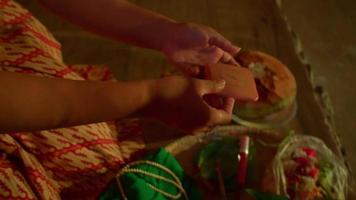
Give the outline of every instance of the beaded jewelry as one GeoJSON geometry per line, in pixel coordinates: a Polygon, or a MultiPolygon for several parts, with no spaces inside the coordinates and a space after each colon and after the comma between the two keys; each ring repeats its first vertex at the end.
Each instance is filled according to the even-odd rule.
{"type": "Polygon", "coordinates": [[[147,183],[147,186],[159,193],[171,199],[175,200],[180,198],[183,193],[184,198],[188,200],[188,197],[185,190],[182,185],[182,184],[179,179],[171,170],[164,166],[158,163],[147,160],[138,160],[140,161],[135,161],[131,163],[130,163],[121,169],[117,174],[116,178],[119,190],[122,197],[126,200],[128,199],[125,193],[121,183],[120,178],[123,174],[128,173],[132,173],[141,174],[158,179],[165,182],[169,183],[175,186],[179,190],[177,194],[171,194],[160,189],[156,187],[149,183],[147,183]],[[135,168],[131,168],[131,167],[137,165],[141,165],[139,164],[144,164],[153,166],[164,171],[170,175],[174,180],[171,180],[165,177],[149,172],[147,172],[143,170],[135,168]]]}

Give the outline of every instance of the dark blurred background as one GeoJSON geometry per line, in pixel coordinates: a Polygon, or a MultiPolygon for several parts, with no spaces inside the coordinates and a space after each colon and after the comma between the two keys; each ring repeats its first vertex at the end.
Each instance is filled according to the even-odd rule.
{"type": "MultiPolygon", "coordinates": [[[[133,2],[181,21],[188,21],[208,25],[213,27],[237,45],[246,48],[259,49],[277,57],[288,65],[292,59],[290,55],[292,51],[286,50],[289,44],[302,51],[299,56],[305,63],[309,63],[314,73],[313,83],[324,86],[330,98],[326,97],[333,109],[329,109],[328,113],[334,113],[336,131],[339,135],[348,155],[348,159],[355,172],[356,168],[356,107],[356,86],[355,82],[356,76],[356,0],[300,0],[296,1],[252,0],[196,0],[192,1],[186,0],[134,0],[133,2]],[[282,19],[280,15],[287,17],[287,23],[282,19]],[[288,27],[292,29],[294,33],[288,32],[288,27]],[[295,41],[295,36],[300,39],[295,41]]],[[[62,44],[64,59],[68,64],[106,64],[112,69],[118,79],[127,80],[151,77],[157,77],[163,72],[171,69],[162,56],[156,52],[137,48],[110,41],[88,33],[76,27],[72,26],[48,12],[39,5],[37,1],[17,0],[42,21],[62,44]]]]}

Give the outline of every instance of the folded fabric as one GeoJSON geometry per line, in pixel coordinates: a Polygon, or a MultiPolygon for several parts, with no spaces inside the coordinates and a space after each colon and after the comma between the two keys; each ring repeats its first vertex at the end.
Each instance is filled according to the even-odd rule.
{"type": "MultiPolygon", "coordinates": [[[[171,199],[155,189],[158,189],[172,195],[174,195],[180,192],[179,188],[172,184],[152,176],[144,174],[127,172],[121,175],[119,179],[123,189],[123,191],[128,199],[147,200],[147,199],[162,200],[171,199]],[[153,189],[150,185],[155,187],[153,189]]],[[[202,194],[194,183],[193,179],[187,176],[182,168],[172,154],[171,154],[161,147],[157,152],[146,157],[144,160],[151,161],[167,168],[179,179],[189,199],[202,199],[202,194]]],[[[144,171],[148,174],[154,174],[168,179],[174,181],[172,175],[163,170],[159,167],[144,163],[130,167],[130,168],[144,171]]],[[[121,194],[116,180],[113,180],[107,189],[99,197],[100,200],[118,200],[123,199],[122,194],[121,194]]],[[[178,199],[185,199],[185,195],[181,195],[178,199]]]]}

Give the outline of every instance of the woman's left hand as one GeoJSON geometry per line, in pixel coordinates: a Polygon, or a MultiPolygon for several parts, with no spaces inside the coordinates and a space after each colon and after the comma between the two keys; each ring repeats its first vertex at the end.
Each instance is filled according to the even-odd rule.
{"type": "Polygon", "coordinates": [[[163,41],[163,47],[161,49],[171,63],[186,75],[195,77],[201,73],[202,67],[219,62],[234,64],[237,64],[233,57],[233,56],[239,52],[240,48],[234,45],[212,28],[205,26],[187,23],[177,23],[172,29],[170,36],[163,41]]]}

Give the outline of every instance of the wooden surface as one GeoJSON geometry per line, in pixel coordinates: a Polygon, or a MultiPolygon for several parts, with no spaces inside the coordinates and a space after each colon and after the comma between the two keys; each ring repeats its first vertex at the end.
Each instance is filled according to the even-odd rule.
{"type": "MultiPolygon", "coordinates": [[[[234,43],[245,49],[257,49],[273,55],[287,65],[295,76],[298,84],[298,111],[296,119],[293,123],[293,127],[297,127],[298,131],[302,133],[314,135],[323,139],[326,143],[337,155],[341,156],[338,141],[326,125],[319,105],[315,99],[313,87],[310,82],[306,68],[297,57],[291,35],[288,31],[285,22],[282,18],[274,0],[201,0],[192,1],[186,0],[134,0],[133,2],[181,21],[187,21],[199,23],[211,26],[224,35],[234,43]]],[[[132,47],[107,40],[87,33],[62,21],[43,10],[33,1],[19,0],[29,9],[53,32],[55,36],[63,45],[64,60],[68,63],[74,64],[79,63],[108,64],[120,80],[128,80],[159,77],[162,72],[172,69],[167,63],[162,55],[156,52],[132,47]]],[[[152,128],[150,132],[161,130],[152,128]]]]}
{"type": "Polygon", "coordinates": [[[356,100],[355,79],[356,70],[355,66],[356,62],[356,1],[352,0],[345,0],[341,1],[333,0],[300,0],[296,1],[283,1],[282,8],[288,19],[291,26],[297,34],[303,46],[304,53],[306,62],[309,62],[315,73],[315,82],[323,86],[328,92],[330,99],[330,103],[333,108],[329,112],[334,113],[335,119],[335,125],[337,132],[340,136],[344,149],[342,150],[343,154],[348,154],[347,158],[353,168],[354,173],[356,170],[356,148],[355,149],[356,136],[355,132],[356,128],[356,109],[355,104],[356,100]]]}

